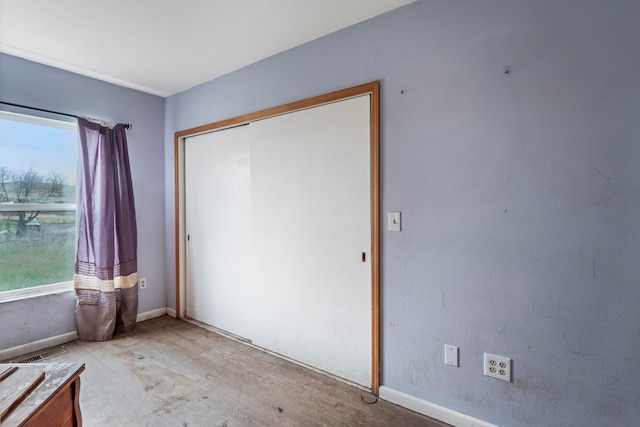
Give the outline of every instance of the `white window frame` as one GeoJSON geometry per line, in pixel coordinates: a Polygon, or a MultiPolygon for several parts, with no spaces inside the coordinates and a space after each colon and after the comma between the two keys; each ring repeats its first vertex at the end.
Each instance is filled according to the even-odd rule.
{"type": "MultiPolygon", "coordinates": [[[[8,302],[60,293],[73,291],[73,280],[62,282],[0,292],[0,304],[8,302]]],[[[60,204],[56,203],[46,204],[31,203],[27,204],[19,203],[0,203],[0,213],[7,212],[35,211],[44,212],[74,212],[78,209],[76,204],[60,204]]],[[[0,118],[11,120],[17,120],[29,123],[42,125],[60,128],[77,130],[77,123],[64,120],[52,119],[37,116],[30,113],[16,113],[0,110],[0,118]]]]}

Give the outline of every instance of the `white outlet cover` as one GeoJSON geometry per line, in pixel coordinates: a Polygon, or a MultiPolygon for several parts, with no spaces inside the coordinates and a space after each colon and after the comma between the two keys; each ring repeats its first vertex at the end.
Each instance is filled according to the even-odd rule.
{"type": "Polygon", "coordinates": [[[445,358],[445,364],[449,366],[459,367],[459,351],[457,346],[449,345],[445,344],[445,352],[444,350],[445,358]]]}
{"type": "Polygon", "coordinates": [[[511,382],[511,368],[512,360],[509,358],[497,355],[486,353],[484,353],[484,361],[483,365],[484,369],[484,375],[487,376],[499,379],[504,381],[511,382]]]}

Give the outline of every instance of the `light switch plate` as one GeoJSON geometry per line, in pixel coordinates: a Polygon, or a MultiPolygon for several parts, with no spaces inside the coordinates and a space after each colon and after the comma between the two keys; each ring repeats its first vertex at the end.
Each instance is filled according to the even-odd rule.
{"type": "Polygon", "coordinates": [[[401,213],[399,212],[388,212],[388,231],[399,232],[401,231],[401,213]]]}
{"type": "Polygon", "coordinates": [[[459,354],[458,347],[456,346],[450,345],[446,345],[445,343],[445,364],[451,366],[458,367],[459,365],[459,354]]]}

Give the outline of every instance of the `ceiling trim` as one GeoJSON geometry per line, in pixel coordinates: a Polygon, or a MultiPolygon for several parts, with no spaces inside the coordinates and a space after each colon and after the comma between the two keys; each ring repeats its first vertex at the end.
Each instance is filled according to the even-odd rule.
{"type": "Polygon", "coordinates": [[[158,90],[147,86],[140,85],[81,67],[41,55],[16,48],[0,43],[0,52],[56,68],[57,68],[95,79],[127,88],[159,96],[164,98],[172,95],[172,93],[158,90]]]}

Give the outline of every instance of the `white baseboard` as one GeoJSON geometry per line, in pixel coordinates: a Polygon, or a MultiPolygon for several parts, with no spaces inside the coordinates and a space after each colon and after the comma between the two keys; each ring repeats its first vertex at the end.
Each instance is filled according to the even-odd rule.
{"type": "Polygon", "coordinates": [[[38,351],[43,349],[60,345],[77,339],[77,331],[72,331],[52,337],[17,346],[3,350],[0,350],[0,361],[9,359],[26,354],[38,351]]]}
{"type": "Polygon", "coordinates": [[[414,411],[457,427],[498,427],[498,426],[436,404],[420,399],[410,395],[390,388],[382,385],[379,390],[379,398],[390,402],[414,411]]]}
{"type": "MultiPolygon", "coordinates": [[[[0,361],[14,358],[26,354],[42,350],[51,347],[57,346],[78,339],[77,331],[70,332],[25,344],[2,350],[0,350],[0,361]]],[[[135,321],[140,322],[165,315],[171,310],[175,318],[175,310],[164,307],[161,308],[138,314],[135,321]]]]}
{"type": "Polygon", "coordinates": [[[171,317],[176,318],[176,310],[172,308],[168,307],[166,307],[166,314],[170,316],[171,317]]]}
{"type": "Polygon", "coordinates": [[[136,322],[140,322],[154,318],[163,316],[163,315],[167,314],[167,310],[166,306],[161,308],[156,309],[146,312],[137,314],[136,322]]]}

